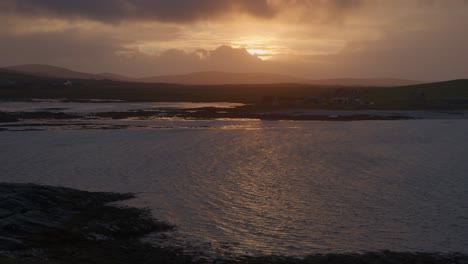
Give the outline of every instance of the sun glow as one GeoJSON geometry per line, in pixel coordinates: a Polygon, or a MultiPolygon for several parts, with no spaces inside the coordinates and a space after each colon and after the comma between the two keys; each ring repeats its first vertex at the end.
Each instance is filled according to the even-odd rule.
{"type": "Polygon", "coordinates": [[[254,56],[255,56],[263,60],[267,60],[271,58],[272,56],[272,52],[263,47],[257,47],[253,46],[255,47],[246,47],[247,52],[254,56]]]}
{"type": "Polygon", "coordinates": [[[267,53],[267,51],[263,49],[247,49],[247,50],[250,54],[259,56],[266,55],[267,53]]]}
{"type": "Polygon", "coordinates": [[[252,55],[256,56],[261,59],[263,60],[267,60],[271,58],[272,57],[271,53],[264,49],[252,48],[247,48],[246,50],[252,55]]]}
{"type": "Polygon", "coordinates": [[[266,37],[256,36],[246,36],[231,42],[230,45],[236,48],[245,48],[247,52],[263,60],[269,60],[273,55],[277,54],[276,49],[273,44],[274,39],[266,37]]]}

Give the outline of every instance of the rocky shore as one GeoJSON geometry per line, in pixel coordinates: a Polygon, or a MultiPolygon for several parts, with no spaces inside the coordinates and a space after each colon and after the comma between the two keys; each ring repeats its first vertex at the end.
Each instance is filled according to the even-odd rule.
{"type": "Polygon", "coordinates": [[[243,257],[233,260],[216,260],[200,259],[185,255],[181,251],[174,249],[162,248],[139,241],[140,236],[153,232],[165,231],[174,228],[167,224],[156,221],[147,210],[109,205],[109,203],[133,198],[134,194],[94,193],[59,187],[42,186],[30,184],[18,184],[2,183],[0,187],[0,263],[13,264],[31,264],[35,263],[50,264],[78,264],[97,263],[101,264],[179,263],[283,263],[332,263],[349,264],[360,263],[395,264],[399,263],[468,264],[468,256],[460,254],[444,254],[383,252],[360,254],[347,254],[312,255],[301,259],[281,256],[243,257]]]}
{"type": "Polygon", "coordinates": [[[192,259],[174,250],[158,248],[139,242],[140,235],[171,229],[170,225],[153,220],[147,210],[109,205],[107,203],[133,198],[133,194],[93,193],[65,188],[24,184],[0,184],[0,263],[23,264],[36,263],[53,264],[116,263],[192,263],[192,259]]]}

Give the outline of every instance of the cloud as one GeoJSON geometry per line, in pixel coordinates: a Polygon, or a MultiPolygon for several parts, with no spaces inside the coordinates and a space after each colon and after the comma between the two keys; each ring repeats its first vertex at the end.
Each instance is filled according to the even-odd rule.
{"type": "Polygon", "coordinates": [[[0,36],[0,46],[1,66],[30,63],[50,64],[90,72],[114,72],[127,75],[142,76],[185,73],[197,71],[274,72],[312,78],[355,77],[400,77],[412,79],[431,80],[458,78],[467,78],[468,63],[464,59],[468,53],[468,36],[465,32],[467,27],[468,0],[327,0],[229,0],[174,0],[170,1],[128,0],[73,1],[53,0],[0,0],[0,36]],[[248,53],[246,49],[261,50],[272,56],[270,60],[264,61],[248,53]],[[240,12],[251,16],[233,15],[240,12]],[[190,22],[210,19],[202,23],[190,22]]]}
{"type": "Polygon", "coordinates": [[[0,3],[0,12],[11,14],[31,16],[41,16],[65,18],[94,20],[104,22],[117,22],[131,20],[152,20],[174,22],[189,22],[199,20],[206,20],[222,16],[229,13],[235,12],[244,13],[256,17],[265,18],[274,16],[278,10],[274,9],[268,0],[172,0],[98,0],[83,0],[75,1],[53,0],[2,0],[0,3]]]}
{"type": "Polygon", "coordinates": [[[330,23],[341,23],[346,16],[347,15],[352,13],[369,4],[369,0],[329,0],[325,1],[321,0],[271,0],[271,3],[276,9],[281,10],[280,14],[283,14],[286,21],[297,23],[309,22],[330,23]]]}
{"type": "Polygon", "coordinates": [[[230,72],[238,72],[263,71],[266,63],[256,56],[250,54],[243,48],[233,48],[229,46],[221,46],[212,50],[200,49],[193,51],[187,51],[180,49],[169,49],[157,54],[143,52],[137,47],[125,47],[128,43],[116,36],[94,32],[81,31],[76,28],[58,32],[44,32],[33,34],[15,35],[14,37],[6,36],[0,43],[0,55],[2,59],[0,67],[13,65],[34,63],[60,66],[82,71],[95,73],[104,72],[113,72],[121,74],[140,77],[167,74],[178,74],[191,72],[216,70],[230,72]]]}
{"type": "MultiPolygon", "coordinates": [[[[139,60],[140,65],[134,75],[142,76],[146,75],[177,74],[201,71],[210,71],[241,72],[253,72],[264,71],[268,63],[249,53],[244,48],[234,48],[224,45],[212,50],[200,49],[192,52],[188,52],[178,49],[171,49],[164,52],[159,55],[149,55],[140,53],[136,53],[132,60],[139,60]],[[143,68],[150,69],[150,71],[146,70],[143,68]]],[[[128,68],[124,70],[128,72],[128,68]]]]}
{"type": "Polygon", "coordinates": [[[461,26],[451,28],[442,28],[427,30],[392,31],[386,33],[384,38],[372,41],[362,41],[350,42],[339,52],[335,54],[304,56],[285,56],[278,61],[282,68],[301,76],[305,76],[313,79],[345,77],[362,78],[393,77],[425,81],[438,81],[462,78],[468,78],[468,60],[465,59],[468,54],[468,37],[464,33],[467,27],[461,26]]]}
{"type": "Polygon", "coordinates": [[[2,66],[33,63],[40,63],[64,66],[83,69],[89,66],[96,67],[105,67],[110,61],[108,59],[114,57],[117,51],[125,51],[120,42],[114,38],[94,32],[86,33],[73,29],[57,32],[48,32],[10,36],[3,34],[4,38],[0,42],[0,55],[2,59],[2,66]]]}
{"type": "Polygon", "coordinates": [[[173,74],[180,74],[201,71],[252,72],[267,72],[288,74],[315,79],[345,77],[395,77],[420,80],[445,80],[459,78],[467,78],[468,61],[464,59],[468,53],[468,39],[464,33],[466,28],[460,26],[449,30],[445,28],[422,31],[389,32],[383,39],[373,41],[351,42],[337,54],[321,55],[286,55],[281,59],[263,61],[247,52],[245,48],[233,48],[225,45],[214,49],[200,49],[192,51],[186,51],[182,49],[168,49],[159,54],[149,54],[141,51],[137,48],[123,48],[126,44],[125,40],[102,34],[72,30],[21,35],[13,38],[7,37],[0,41],[1,66],[32,63],[49,64],[92,73],[112,72],[139,77],[173,74]]]}

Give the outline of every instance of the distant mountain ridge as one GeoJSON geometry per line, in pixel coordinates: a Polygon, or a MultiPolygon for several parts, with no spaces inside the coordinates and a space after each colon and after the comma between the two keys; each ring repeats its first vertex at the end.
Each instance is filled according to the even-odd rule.
{"type": "Polygon", "coordinates": [[[105,79],[117,81],[155,83],[164,83],[194,85],[225,85],[258,84],[269,84],[290,83],[320,85],[361,86],[378,86],[385,87],[415,85],[425,83],[420,81],[391,78],[349,78],[323,79],[315,80],[303,78],[282,74],[264,73],[260,72],[254,73],[237,73],[214,71],[197,72],[186,74],[157,76],[141,78],[133,78],[112,73],[106,73],[94,74],[75,71],[65,68],[47,65],[35,64],[29,64],[25,65],[20,65],[2,68],[0,70],[25,74],[41,77],[69,79],[80,79],[103,80],[105,79]]]}
{"type": "Polygon", "coordinates": [[[355,86],[374,86],[389,87],[400,86],[415,85],[424,83],[426,82],[412,80],[393,78],[341,78],[337,79],[331,79],[313,80],[310,82],[311,84],[328,85],[334,85],[355,86]]]}
{"type": "Polygon", "coordinates": [[[287,75],[264,73],[234,73],[214,71],[208,71],[204,72],[198,72],[180,75],[172,75],[158,76],[138,79],[143,82],[175,83],[176,84],[188,84],[211,85],[234,84],[262,84],[285,83],[308,83],[310,80],[295,77],[287,75]]]}
{"type": "Polygon", "coordinates": [[[129,77],[117,74],[111,73],[100,73],[96,75],[103,79],[106,79],[118,81],[124,81],[135,82],[136,80],[136,79],[129,77]]]}
{"type": "Polygon", "coordinates": [[[20,65],[2,68],[4,69],[17,72],[19,73],[28,74],[39,77],[59,78],[70,79],[104,79],[104,78],[94,74],[86,73],[70,70],[65,68],[47,65],[35,64],[29,64],[25,65],[20,65]]]}

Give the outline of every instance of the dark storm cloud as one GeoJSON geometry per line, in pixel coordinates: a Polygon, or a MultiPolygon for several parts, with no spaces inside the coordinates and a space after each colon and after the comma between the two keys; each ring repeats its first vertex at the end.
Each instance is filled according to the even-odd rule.
{"type": "MultiPolygon", "coordinates": [[[[245,13],[257,17],[270,17],[274,16],[277,10],[268,4],[268,0],[96,0],[81,0],[77,1],[59,0],[0,0],[0,12],[17,15],[38,16],[58,17],[63,18],[79,18],[107,22],[117,22],[127,20],[153,20],[177,22],[186,22],[209,19],[233,12],[245,13]]],[[[343,0],[336,2],[350,2],[343,0]]]]}

